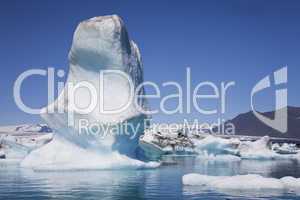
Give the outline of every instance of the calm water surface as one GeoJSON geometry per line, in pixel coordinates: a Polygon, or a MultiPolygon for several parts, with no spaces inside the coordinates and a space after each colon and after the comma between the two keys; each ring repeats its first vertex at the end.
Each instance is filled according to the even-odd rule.
{"type": "Polygon", "coordinates": [[[280,178],[284,176],[291,176],[300,177],[300,164],[295,161],[251,161],[247,160],[239,161],[214,161],[202,160],[191,157],[176,157],[177,165],[169,165],[163,166],[157,169],[145,170],[120,170],[61,172],[34,172],[30,170],[22,169],[15,165],[2,162],[0,164],[0,199],[12,200],[15,199],[61,199],[67,200],[80,199],[108,199],[175,199],[230,199],[300,199],[300,197],[292,193],[281,193],[277,191],[242,192],[234,191],[219,192],[205,189],[200,187],[182,186],[182,175],[193,172],[210,175],[230,175],[254,173],[269,177],[273,177],[280,178]]]}

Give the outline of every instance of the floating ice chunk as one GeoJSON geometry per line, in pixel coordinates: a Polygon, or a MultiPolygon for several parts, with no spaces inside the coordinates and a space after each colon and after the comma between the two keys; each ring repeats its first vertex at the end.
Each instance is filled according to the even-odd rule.
{"type": "Polygon", "coordinates": [[[272,151],[268,145],[269,145],[269,139],[271,139],[267,136],[265,136],[260,139],[256,141],[252,142],[250,141],[246,141],[240,144],[239,149],[240,154],[242,158],[249,159],[272,159],[276,157],[277,155],[276,153],[272,151]]]}
{"type": "Polygon", "coordinates": [[[251,141],[241,141],[238,139],[225,139],[210,135],[203,139],[194,139],[192,140],[195,146],[195,148],[199,155],[199,157],[204,157],[210,156],[213,160],[215,155],[232,155],[241,157],[241,159],[269,160],[276,159],[300,159],[300,154],[280,154],[275,152],[271,146],[270,139],[267,135],[253,142],[251,141]]]}
{"type": "Polygon", "coordinates": [[[272,147],[270,141],[269,143],[270,138],[267,136],[265,136],[260,139],[256,141],[252,142],[250,141],[242,142],[239,147],[240,156],[244,159],[256,159],[261,160],[280,159],[296,159],[297,157],[297,155],[289,155],[279,154],[274,151],[272,147]]]}
{"type": "Polygon", "coordinates": [[[251,190],[272,189],[283,189],[284,187],[280,180],[272,178],[266,178],[259,175],[254,175],[251,174],[247,175],[240,175],[229,177],[225,177],[224,179],[220,180],[216,180],[216,181],[212,183],[215,188],[226,189],[230,189],[235,190],[233,189],[246,190],[251,190]]]}
{"type": "Polygon", "coordinates": [[[295,191],[300,192],[300,179],[292,177],[284,177],[280,179],[274,178],[270,178],[264,177],[260,175],[250,174],[246,175],[224,176],[212,176],[197,174],[188,174],[183,176],[182,180],[184,185],[195,186],[204,186],[212,189],[224,191],[229,190],[249,191],[252,190],[270,190],[295,191]]]}
{"type": "Polygon", "coordinates": [[[200,154],[202,154],[204,151],[208,153],[208,154],[212,154],[216,155],[221,154],[229,154],[236,155],[238,154],[238,150],[237,148],[240,143],[241,142],[237,139],[224,139],[219,137],[215,137],[215,136],[210,135],[205,138],[200,140],[198,139],[194,139],[192,140],[196,148],[196,151],[200,154]]]}
{"type": "Polygon", "coordinates": [[[296,189],[299,190],[300,193],[299,187],[300,189],[300,178],[290,177],[292,176],[286,176],[288,177],[284,177],[280,179],[287,189],[288,188],[290,189],[288,190],[292,190],[296,189]]]}

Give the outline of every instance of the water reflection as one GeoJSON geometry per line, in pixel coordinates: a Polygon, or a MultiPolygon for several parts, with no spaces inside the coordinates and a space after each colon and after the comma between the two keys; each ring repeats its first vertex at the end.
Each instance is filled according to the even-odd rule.
{"type": "Polygon", "coordinates": [[[36,186],[40,186],[37,189],[42,192],[46,193],[52,197],[69,198],[74,199],[75,196],[80,197],[84,197],[90,199],[131,199],[137,196],[142,198],[144,193],[144,187],[143,182],[148,179],[147,177],[149,173],[145,171],[93,171],[67,172],[35,172],[23,170],[22,175],[25,179],[31,182],[35,183],[36,186]]]}

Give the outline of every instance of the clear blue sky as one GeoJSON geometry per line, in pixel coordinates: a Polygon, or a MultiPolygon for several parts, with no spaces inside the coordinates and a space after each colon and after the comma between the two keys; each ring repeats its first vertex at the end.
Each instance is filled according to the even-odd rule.
{"type": "MultiPolygon", "coordinates": [[[[141,50],[144,66],[145,80],[154,81],[160,83],[166,80],[175,80],[181,83],[185,81],[185,67],[191,67],[193,84],[204,81],[212,81],[216,83],[233,80],[237,83],[228,96],[227,112],[224,118],[230,118],[241,112],[247,112],[250,108],[250,91],[258,80],[287,64],[289,72],[288,86],[289,92],[289,105],[300,106],[300,59],[299,55],[300,51],[300,1],[242,1],[229,0],[225,1],[131,1],[91,1],[10,1],[2,0],[0,4],[0,80],[0,125],[37,122],[41,121],[40,116],[32,116],[24,113],[17,108],[13,99],[13,84],[18,75],[29,68],[43,68],[52,67],[68,70],[68,63],[67,56],[71,45],[73,32],[80,21],[96,16],[115,14],[121,16],[125,23],[131,38],[137,42],[141,50]]],[[[36,107],[47,105],[46,81],[41,78],[33,78],[27,80],[22,91],[25,102],[36,107]]],[[[160,114],[153,116],[156,121],[176,121],[186,118],[191,119],[195,118],[206,120],[205,116],[201,116],[196,111],[189,115],[177,115],[167,116],[160,114]]],[[[269,110],[273,108],[274,102],[273,96],[274,90],[258,96],[257,101],[261,110],[269,110]]],[[[158,106],[158,101],[151,101],[150,104],[153,108],[158,106]]],[[[208,102],[207,106],[214,106],[214,102],[208,102]]],[[[166,94],[171,91],[165,89],[166,94]]]]}

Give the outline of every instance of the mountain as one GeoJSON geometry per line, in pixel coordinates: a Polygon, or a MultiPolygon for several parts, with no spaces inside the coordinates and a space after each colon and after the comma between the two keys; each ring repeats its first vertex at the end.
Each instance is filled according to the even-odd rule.
{"type": "MultiPolygon", "coordinates": [[[[300,139],[300,107],[296,107],[288,106],[288,129],[287,133],[281,133],[278,131],[266,125],[258,119],[255,116],[252,111],[250,111],[246,113],[241,114],[234,118],[225,122],[225,124],[228,123],[233,123],[235,127],[236,135],[262,136],[269,135],[267,136],[274,137],[292,138],[296,138],[300,139]]],[[[260,113],[267,117],[272,118],[274,117],[274,111],[260,113]]]]}
{"type": "Polygon", "coordinates": [[[4,134],[10,133],[17,134],[34,133],[49,133],[53,132],[51,128],[48,125],[44,124],[24,124],[20,125],[16,125],[6,126],[1,126],[0,129],[0,135],[1,133],[4,134]]]}

